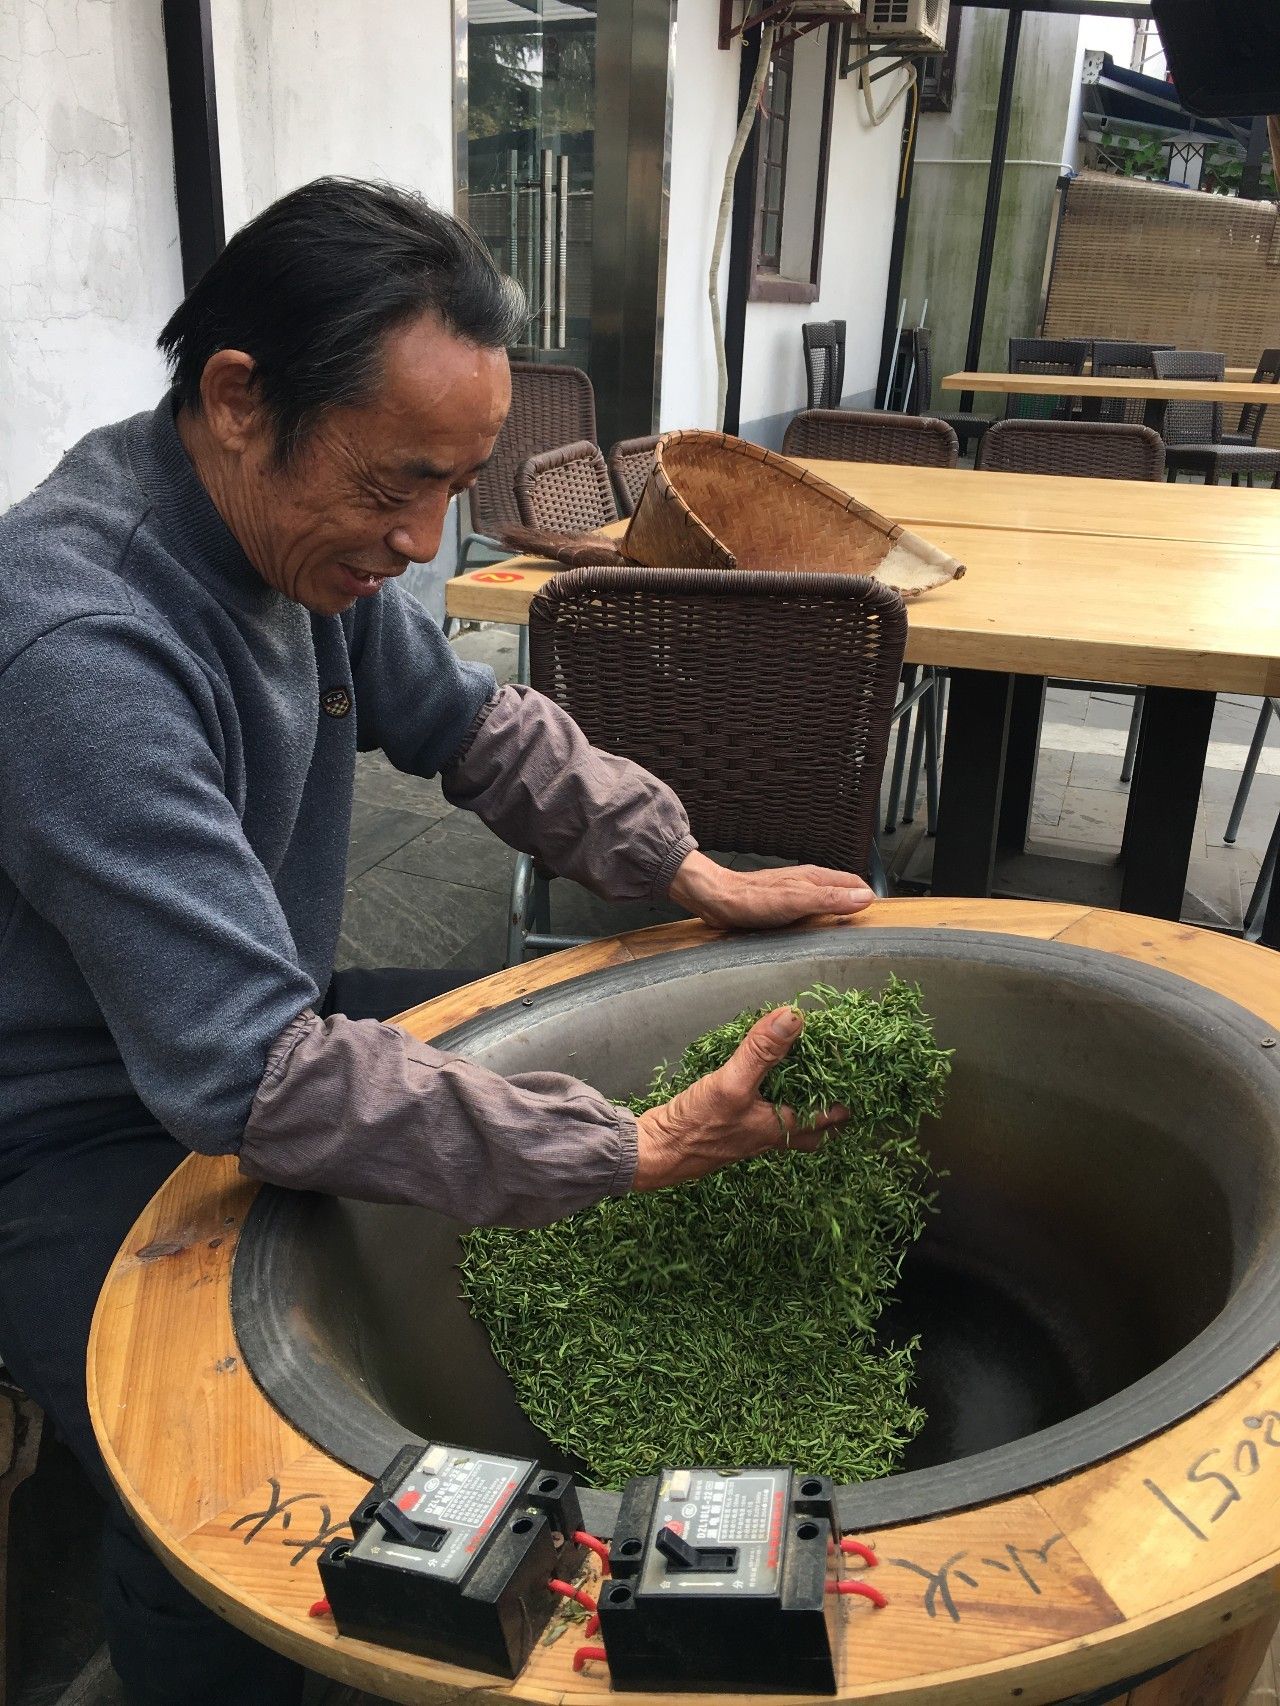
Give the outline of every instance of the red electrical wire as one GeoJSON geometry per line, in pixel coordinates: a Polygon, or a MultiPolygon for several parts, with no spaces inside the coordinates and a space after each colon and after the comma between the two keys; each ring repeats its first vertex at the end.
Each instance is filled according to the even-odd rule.
{"type": "Polygon", "coordinates": [[[331,1607],[327,1598],[321,1598],[310,1606],[308,1616],[315,1618],[331,1615],[331,1607]]]}
{"type": "Polygon", "coordinates": [[[599,1558],[602,1568],[602,1573],[607,1576],[609,1572],[609,1549],[606,1543],[585,1531],[579,1530],[570,1535],[573,1542],[589,1549],[599,1558]]]}
{"type": "Polygon", "coordinates": [[[600,1626],[600,1618],[597,1611],[590,1618],[584,1630],[584,1637],[589,1640],[599,1632],[600,1626]]]}
{"type": "Polygon", "coordinates": [[[604,1646],[592,1645],[579,1646],[575,1653],[572,1662],[572,1667],[575,1672],[581,1672],[588,1661],[593,1660],[607,1660],[607,1654],[604,1646]]]}
{"type": "Polygon", "coordinates": [[[871,1547],[851,1537],[844,1536],[839,1539],[840,1551],[848,1555],[856,1555],[869,1566],[873,1567],[877,1565],[879,1561],[875,1552],[871,1547]]]}
{"type": "Polygon", "coordinates": [[[597,1610],[597,1601],[586,1592],[558,1578],[551,1578],[547,1585],[551,1591],[572,1599],[593,1615],[597,1610]]]}
{"type": "Polygon", "coordinates": [[[876,1608],[883,1608],[889,1604],[886,1596],[869,1584],[858,1580],[844,1579],[837,1581],[828,1581],[827,1592],[848,1595],[856,1595],[869,1599],[876,1608]]]}

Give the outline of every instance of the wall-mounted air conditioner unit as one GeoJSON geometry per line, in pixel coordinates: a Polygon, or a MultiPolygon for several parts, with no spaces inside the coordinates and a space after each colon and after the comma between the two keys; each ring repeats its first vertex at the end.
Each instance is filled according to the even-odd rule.
{"type": "Polygon", "coordinates": [[[868,37],[914,52],[940,52],[945,45],[949,0],[864,0],[863,21],[868,37]]]}

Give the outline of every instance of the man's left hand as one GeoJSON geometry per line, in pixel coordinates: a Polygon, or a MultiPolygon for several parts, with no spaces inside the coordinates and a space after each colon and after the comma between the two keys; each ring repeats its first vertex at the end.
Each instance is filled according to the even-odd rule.
{"type": "Polygon", "coordinates": [[[718,928],[771,928],[789,925],[818,915],[859,913],[873,902],[873,892],[862,879],[850,873],[808,865],[753,871],[728,870],[696,851],[686,856],[668,890],[671,901],[718,928]]]}

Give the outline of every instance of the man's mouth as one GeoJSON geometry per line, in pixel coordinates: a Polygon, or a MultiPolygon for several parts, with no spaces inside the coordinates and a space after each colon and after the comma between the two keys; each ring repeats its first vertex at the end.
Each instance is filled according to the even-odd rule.
{"type": "Polygon", "coordinates": [[[379,591],[383,581],[387,577],[352,568],[345,564],[338,564],[339,576],[345,582],[345,588],[350,595],[357,597],[371,596],[379,591]]]}

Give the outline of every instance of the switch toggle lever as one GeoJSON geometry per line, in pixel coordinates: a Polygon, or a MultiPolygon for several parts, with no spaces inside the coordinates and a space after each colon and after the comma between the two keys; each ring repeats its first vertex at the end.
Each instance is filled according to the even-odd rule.
{"type": "Polygon", "coordinates": [[[669,1568],[697,1573],[736,1573],[738,1566],[738,1549],[734,1547],[701,1547],[690,1544],[671,1525],[663,1525],[655,1536],[654,1546],[668,1561],[669,1568]]]}
{"type": "Polygon", "coordinates": [[[443,1527],[418,1523],[406,1514],[390,1499],[382,1501],[373,1514],[374,1518],[382,1526],[388,1537],[409,1546],[429,1551],[439,1550],[447,1532],[443,1527]]]}

